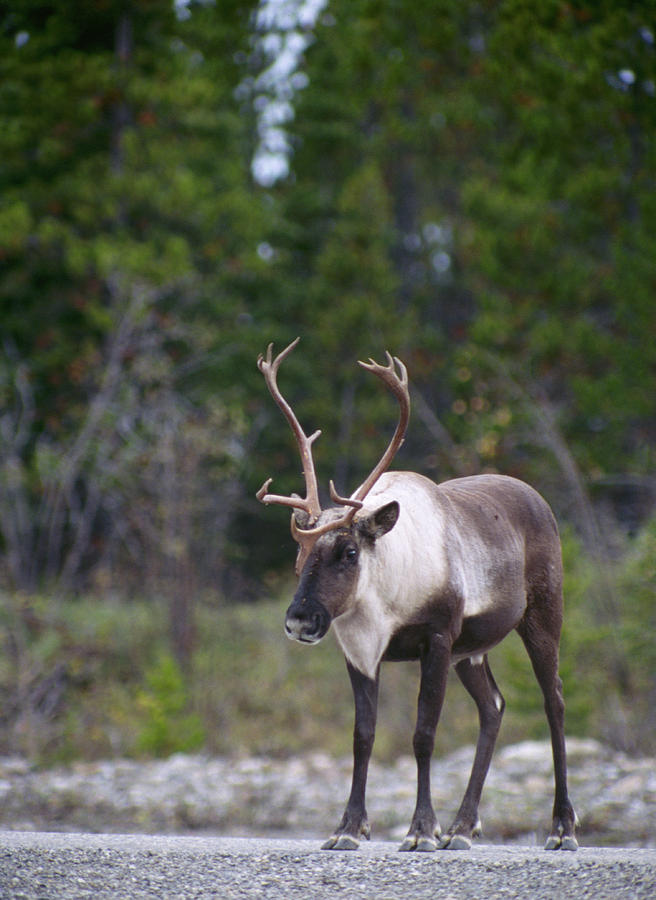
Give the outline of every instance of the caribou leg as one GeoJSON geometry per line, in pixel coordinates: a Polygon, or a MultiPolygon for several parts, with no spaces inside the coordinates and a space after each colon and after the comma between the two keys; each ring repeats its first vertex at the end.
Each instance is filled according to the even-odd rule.
{"type": "Polygon", "coordinates": [[[471,838],[480,834],[481,827],[477,812],[483,787],[489,767],[504,711],[505,703],[492,675],[486,655],[479,662],[473,662],[469,659],[461,660],[455,667],[456,672],[465,687],[477,705],[480,728],[474,761],[468,785],[457,815],[447,832],[441,836],[439,843],[440,849],[469,849],[471,845],[471,838]]]}
{"type": "Polygon", "coordinates": [[[401,851],[433,851],[437,849],[437,841],[440,831],[432,804],[430,785],[430,768],[436,729],[444,698],[451,657],[451,647],[442,635],[433,635],[428,648],[421,656],[421,676],[416,727],[413,740],[413,745],[417,766],[417,798],[415,810],[408,834],[400,847],[401,851]]]}
{"type": "Polygon", "coordinates": [[[333,835],[322,845],[322,849],[339,850],[354,850],[358,848],[361,837],[370,838],[370,829],[365,806],[366,786],[369,762],[374,742],[377,714],[379,670],[375,679],[368,678],[347,662],[347,666],[352,686],[355,705],[355,718],[353,744],[353,770],[351,791],[343,817],[333,835]]]}
{"type": "Polygon", "coordinates": [[[550,730],[554,765],[555,789],[552,829],[545,846],[546,850],[578,850],[578,844],[575,836],[576,816],[568,796],[566,753],[564,731],[564,703],[561,680],[558,674],[558,648],[560,632],[560,617],[554,616],[552,621],[546,615],[540,615],[541,608],[529,605],[524,617],[517,630],[525,645],[544,698],[545,710],[550,730]]]}

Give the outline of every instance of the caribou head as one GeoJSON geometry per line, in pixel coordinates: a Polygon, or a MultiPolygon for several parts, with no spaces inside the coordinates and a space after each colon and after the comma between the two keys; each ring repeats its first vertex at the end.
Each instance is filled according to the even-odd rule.
{"type": "Polygon", "coordinates": [[[358,576],[361,554],[371,548],[374,542],[392,529],[399,515],[399,504],[393,500],[372,511],[363,509],[365,499],[381,476],[389,467],[404,439],[409,418],[410,402],[406,367],[399,359],[387,353],[387,365],[383,366],[371,359],[358,364],[379,378],[397,398],[399,405],[399,418],[395,432],[384,454],[360,487],[348,498],[339,496],[331,479],[328,492],[334,506],[322,511],[312,453],[312,445],[322,432],[317,431],[307,437],[292,409],[280,392],[277,382],[278,368],[299,342],[298,338],[273,359],[273,344],[268,345],[266,357],[259,356],[257,366],[263,374],[269,390],[291,427],[300,450],[307,496],[285,496],[268,493],[272,478],[266,480],[256,495],[261,502],[292,507],[291,532],[298,545],[296,572],[300,579],[294,599],[287,612],[284,629],[290,638],[306,643],[316,643],[326,634],[332,620],[344,613],[358,576]]]}

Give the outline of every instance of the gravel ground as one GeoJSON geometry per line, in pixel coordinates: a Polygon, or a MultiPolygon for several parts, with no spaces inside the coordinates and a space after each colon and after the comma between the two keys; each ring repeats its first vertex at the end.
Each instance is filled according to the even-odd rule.
{"type": "Polygon", "coordinates": [[[398,854],[395,845],[376,842],[364,845],[358,853],[318,851],[312,842],[280,840],[99,835],[73,835],[0,832],[0,896],[19,900],[49,900],[129,898],[133,900],[153,898],[265,898],[269,900],[298,900],[345,897],[351,900],[429,898],[433,900],[463,900],[529,897],[536,900],[593,898],[599,900],[651,900],[656,894],[656,850],[582,849],[575,853],[549,853],[535,848],[478,846],[469,852],[440,852],[429,854],[398,854]]]}
{"type": "MultiPolygon", "coordinates": [[[[351,761],[315,754],[282,761],[260,758],[228,759],[179,754],[161,761],[111,760],[44,770],[34,769],[21,759],[0,759],[0,829],[24,831],[123,832],[309,838],[315,841],[328,836],[341,816],[350,784],[351,761]]],[[[569,740],[570,793],[581,822],[579,837],[581,845],[612,845],[628,847],[656,847],[656,767],[654,759],[635,759],[613,752],[592,740],[569,740]]],[[[551,752],[548,743],[527,742],[503,748],[495,755],[483,794],[481,813],[484,841],[542,845],[550,823],[553,792],[551,752]]],[[[416,764],[408,756],[389,766],[372,763],[367,804],[374,840],[400,841],[407,830],[414,806],[416,764]]],[[[473,757],[473,748],[466,748],[433,763],[433,792],[435,805],[443,827],[447,827],[462,797],[473,757]]]]}

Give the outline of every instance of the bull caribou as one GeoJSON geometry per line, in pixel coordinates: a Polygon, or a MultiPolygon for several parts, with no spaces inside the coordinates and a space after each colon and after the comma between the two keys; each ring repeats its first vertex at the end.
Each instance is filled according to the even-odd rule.
{"type": "Polygon", "coordinates": [[[258,357],[258,366],[273,397],[293,430],[302,459],[307,496],[270,494],[270,477],[256,494],[260,502],[291,507],[291,532],[298,545],[296,568],[298,587],[286,614],[285,629],[289,639],[316,645],[332,626],[345,657],[355,702],[352,785],[344,816],[323,849],[352,850],[371,834],[365,804],[367,774],[375,733],[380,666],[383,661],[419,660],[421,676],[413,746],[417,768],[416,807],[401,851],[467,850],[481,829],[478,806],[506,704],[492,676],[487,653],[515,628],[525,645],[543,695],[553,750],[555,788],[552,827],[544,849],[577,850],[575,813],[568,797],[562,684],[557,671],[563,605],[561,549],[555,518],[545,500],[523,481],[495,474],[459,478],[438,484],[415,472],[387,471],[404,438],[411,408],[406,367],[388,352],[386,367],[373,361],[359,364],[380,379],[397,399],[400,412],[396,430],[381,460],[351,497],[341,497],[330,481],[331,508],[321,509],[311,447],[321,432],[307,436],[277,385],[278,368],[298,343],[298,338],[273,359],[271,343],[265,356],[258,357]],[[441,833],[431,801],[430,763],[450,665],[477,705],[480,728],[470,780],[455,819],[446,831],[441,833]]]}

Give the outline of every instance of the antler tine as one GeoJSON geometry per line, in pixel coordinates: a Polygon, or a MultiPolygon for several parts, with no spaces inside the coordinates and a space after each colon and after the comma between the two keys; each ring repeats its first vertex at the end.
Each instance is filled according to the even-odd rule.
{"type": "Polygon", "coordinates": [[[385,351],[388,364],[387,366],[383,366],[371,358],[369,360],[369,364],[358,360],[358,364],[363,368],[376,374],[379,378],[385,382],[396,395],[405,397],[408,392],[408,380],[407,369],[403,362],[397,357],[393,357],[388,351],[385,351]],[[397,375],[395,366],[398,366],[401,374],[397,375]]]}
{"type": "Polygon", "coordinates": [[[298,344],[300,337],[298,337],[273,359],[273,343],[268,344],[266,357],[260,354],[257,360],[257,366],[264,376],[268,389],[291,427],[297,442],[301,456],[306,489],[306,498],[295,495],[289,497],[267,493],[272,479],[267,479],[255,496],[264,504],[273,503],[305,510],[310,516],[311,520],[316,520],[321,512],[317,482],[312,455],[312,445],[321,433],[320,429],[307,437],[291,407],[282,395],[277,384],[277,375],[280,365],[298,344]]]}
{"type": "Polygon", "coordinates": [[[272,369],[275,377],[280,366],[284,360],[298,344],[300,340],[300,335],[283,350],[272,361],[273,342],[268,344],[266,358],[261,354],[258,355],[257,364],[261,372],[266,375],[265,370],[272,369]]]}
{"type": "Polygon", "coordinates": [[[356,492],[353,498],[363,501],[381,475],[386,471],[403,442],[409,419],[410,407],[410,400],[407,371],[406,367],[398,357],[392,357],[390,353],[386,350],[387,366],[383,366],[371,358],[369,364],[359,361],[359,365],[366,370],[370,371],[383,381],[396,397],[399,402],[399,419],[395,432],[389,445],[379,462],[356,492]],[[396,371],[398,365],[400,376],[396,371]]]}
{"type": "Polygon", "coordinates": [[[331,500],[338,505],[342,505],[351,507],[356,511],[363,506],[363,502],[357,499],[341,497],[337,492],[335,488],[334,481],[330,479],[329,486],[329,491],[331,500]]]}
{"type": "Polygon", "coordinates": [[[306,499],[294,494],[287,496],[268,493],[268,489],[273,480],[272,478],[268,478],[256,493],[256,498],[265,505],[272,504],[287,506],[304,510],[311,514],[310,506],[306,499]]]}

